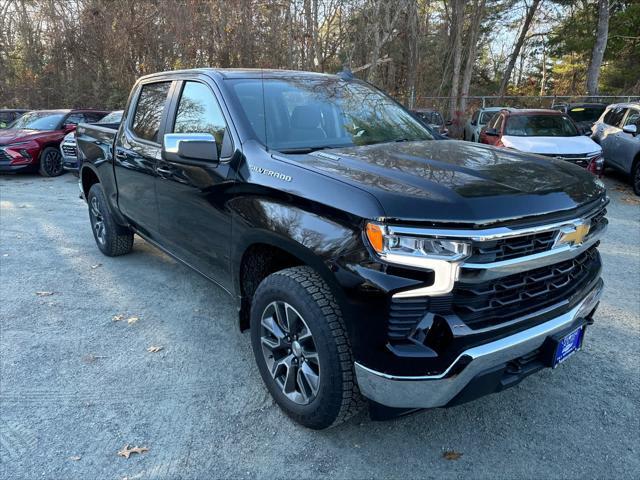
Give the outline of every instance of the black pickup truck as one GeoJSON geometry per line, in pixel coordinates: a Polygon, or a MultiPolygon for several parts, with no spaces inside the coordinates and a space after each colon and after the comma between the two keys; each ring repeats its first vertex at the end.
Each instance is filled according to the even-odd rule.
{"type": "Polygon", "coordinates": [[[598,242],[606,228],[606,193],[600,181],[578,167],[561,161],[460,141],[434,141],[429,131],[399,104],[365,82],[336,76],[290,71],[200,69],[153,74],[140,79],[134,86],[118,131],[82,123],[76,131],[81,162],[80,188],[88,203],[91,226],[99,249],[109,257],[129,253],[135,233],[216,283],[237,301],[239,329],[249,329],[258,369],[273,398],[290,417],[311,428],[325,428],[348,418],[368,403],[373,418],[385,418],[423,408],[452,406],[514,385],[528,375],[545,367],[554,367],[580,349],[603,289],[598,242]]]}

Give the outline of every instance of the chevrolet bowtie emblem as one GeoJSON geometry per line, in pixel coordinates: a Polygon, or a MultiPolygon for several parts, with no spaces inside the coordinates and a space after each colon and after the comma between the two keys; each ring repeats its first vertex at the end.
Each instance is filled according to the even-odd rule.
{"type": "Polygon", "coordinates": [[[581,224],[570,225],[562,227],[554,246],[558,247],[562,245],[568,244],[572,246],[578,246],[583,243],[590,229],[590,225],[586,223],[579,223],[581,224]]]}

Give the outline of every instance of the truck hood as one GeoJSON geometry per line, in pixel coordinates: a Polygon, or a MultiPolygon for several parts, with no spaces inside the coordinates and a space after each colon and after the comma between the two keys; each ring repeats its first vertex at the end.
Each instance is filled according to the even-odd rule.
{"type": "Polygon", "coordinates": [[[43,135],[43,133],[50,133],[50,132],[38,130],[20,129],[8,129],[4,130],[0,130],[0,145],[6,145],[19,142],[25,142],[43,135]]]}
{"type": "Polygon", "coordinates": [[[506,135],[501,138],[503,144],[507,147],[515,149],[524,152],[543,154],[581,154],[597,152],[601,151],[601,147],[590,138],[584,135],[569,137],[538,137],[508,136],[506,135]]]}
{"type": "Polygon", "coordinates": [[[487,224],[502,221],[574,209],[604,196],[604,187],[596,183],[593,176],[581,168],[566,162],[473,143],[453,140],[391,143],[317,151],[306,155],[287,155],[286,157],[307,168],[341,180],[369,192],[377,198],[387,218],[401,221],[487,224]]]}

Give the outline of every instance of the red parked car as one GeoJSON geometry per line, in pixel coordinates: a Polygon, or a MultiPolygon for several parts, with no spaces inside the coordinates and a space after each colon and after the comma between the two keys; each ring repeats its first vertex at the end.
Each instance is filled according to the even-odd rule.
{"type": "Polygon", "coordinates": [[[42,175],[50,177],[60,175],[64,172],[59,146],[64,136],[75,129],[78,123],[87,123],[96,122],[106,115],[109,111],[65,109],[67,110],[53,110],[33,111],[26,113],[0,132],[0,172],[37,171],[42,175]]]}
{"type": "Polygon", "coordinates": [[[481,131],[480,136],[480,142],[498,147],[502,147],[523,152],[536,154],[566,161],[585,168],[595,175],[600,176],[603,168],[602,148],[589,137],[590,131],[578,128],[574,121],[566,114],[554,110],[532,109],[505,109],[497,113],[481,131]]]}

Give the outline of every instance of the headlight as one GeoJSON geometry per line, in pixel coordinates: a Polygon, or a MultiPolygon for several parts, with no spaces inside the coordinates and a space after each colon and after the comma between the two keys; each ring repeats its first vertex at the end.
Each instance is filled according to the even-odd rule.
{"type": "Polygon", "coordinates": [[[395,262],[409,265],[419,263],[419,259],[431,259],[452,262],[457,262],[469,256],[470,252],[470,244],[462,241],[425,237],[401,235],[390,233],[385,226],[369,222],[366,227],[367,237],[372,247],[381,257],[390,261],[396,260],[400,257],[406,257],[406,261],[395,262]]]}

